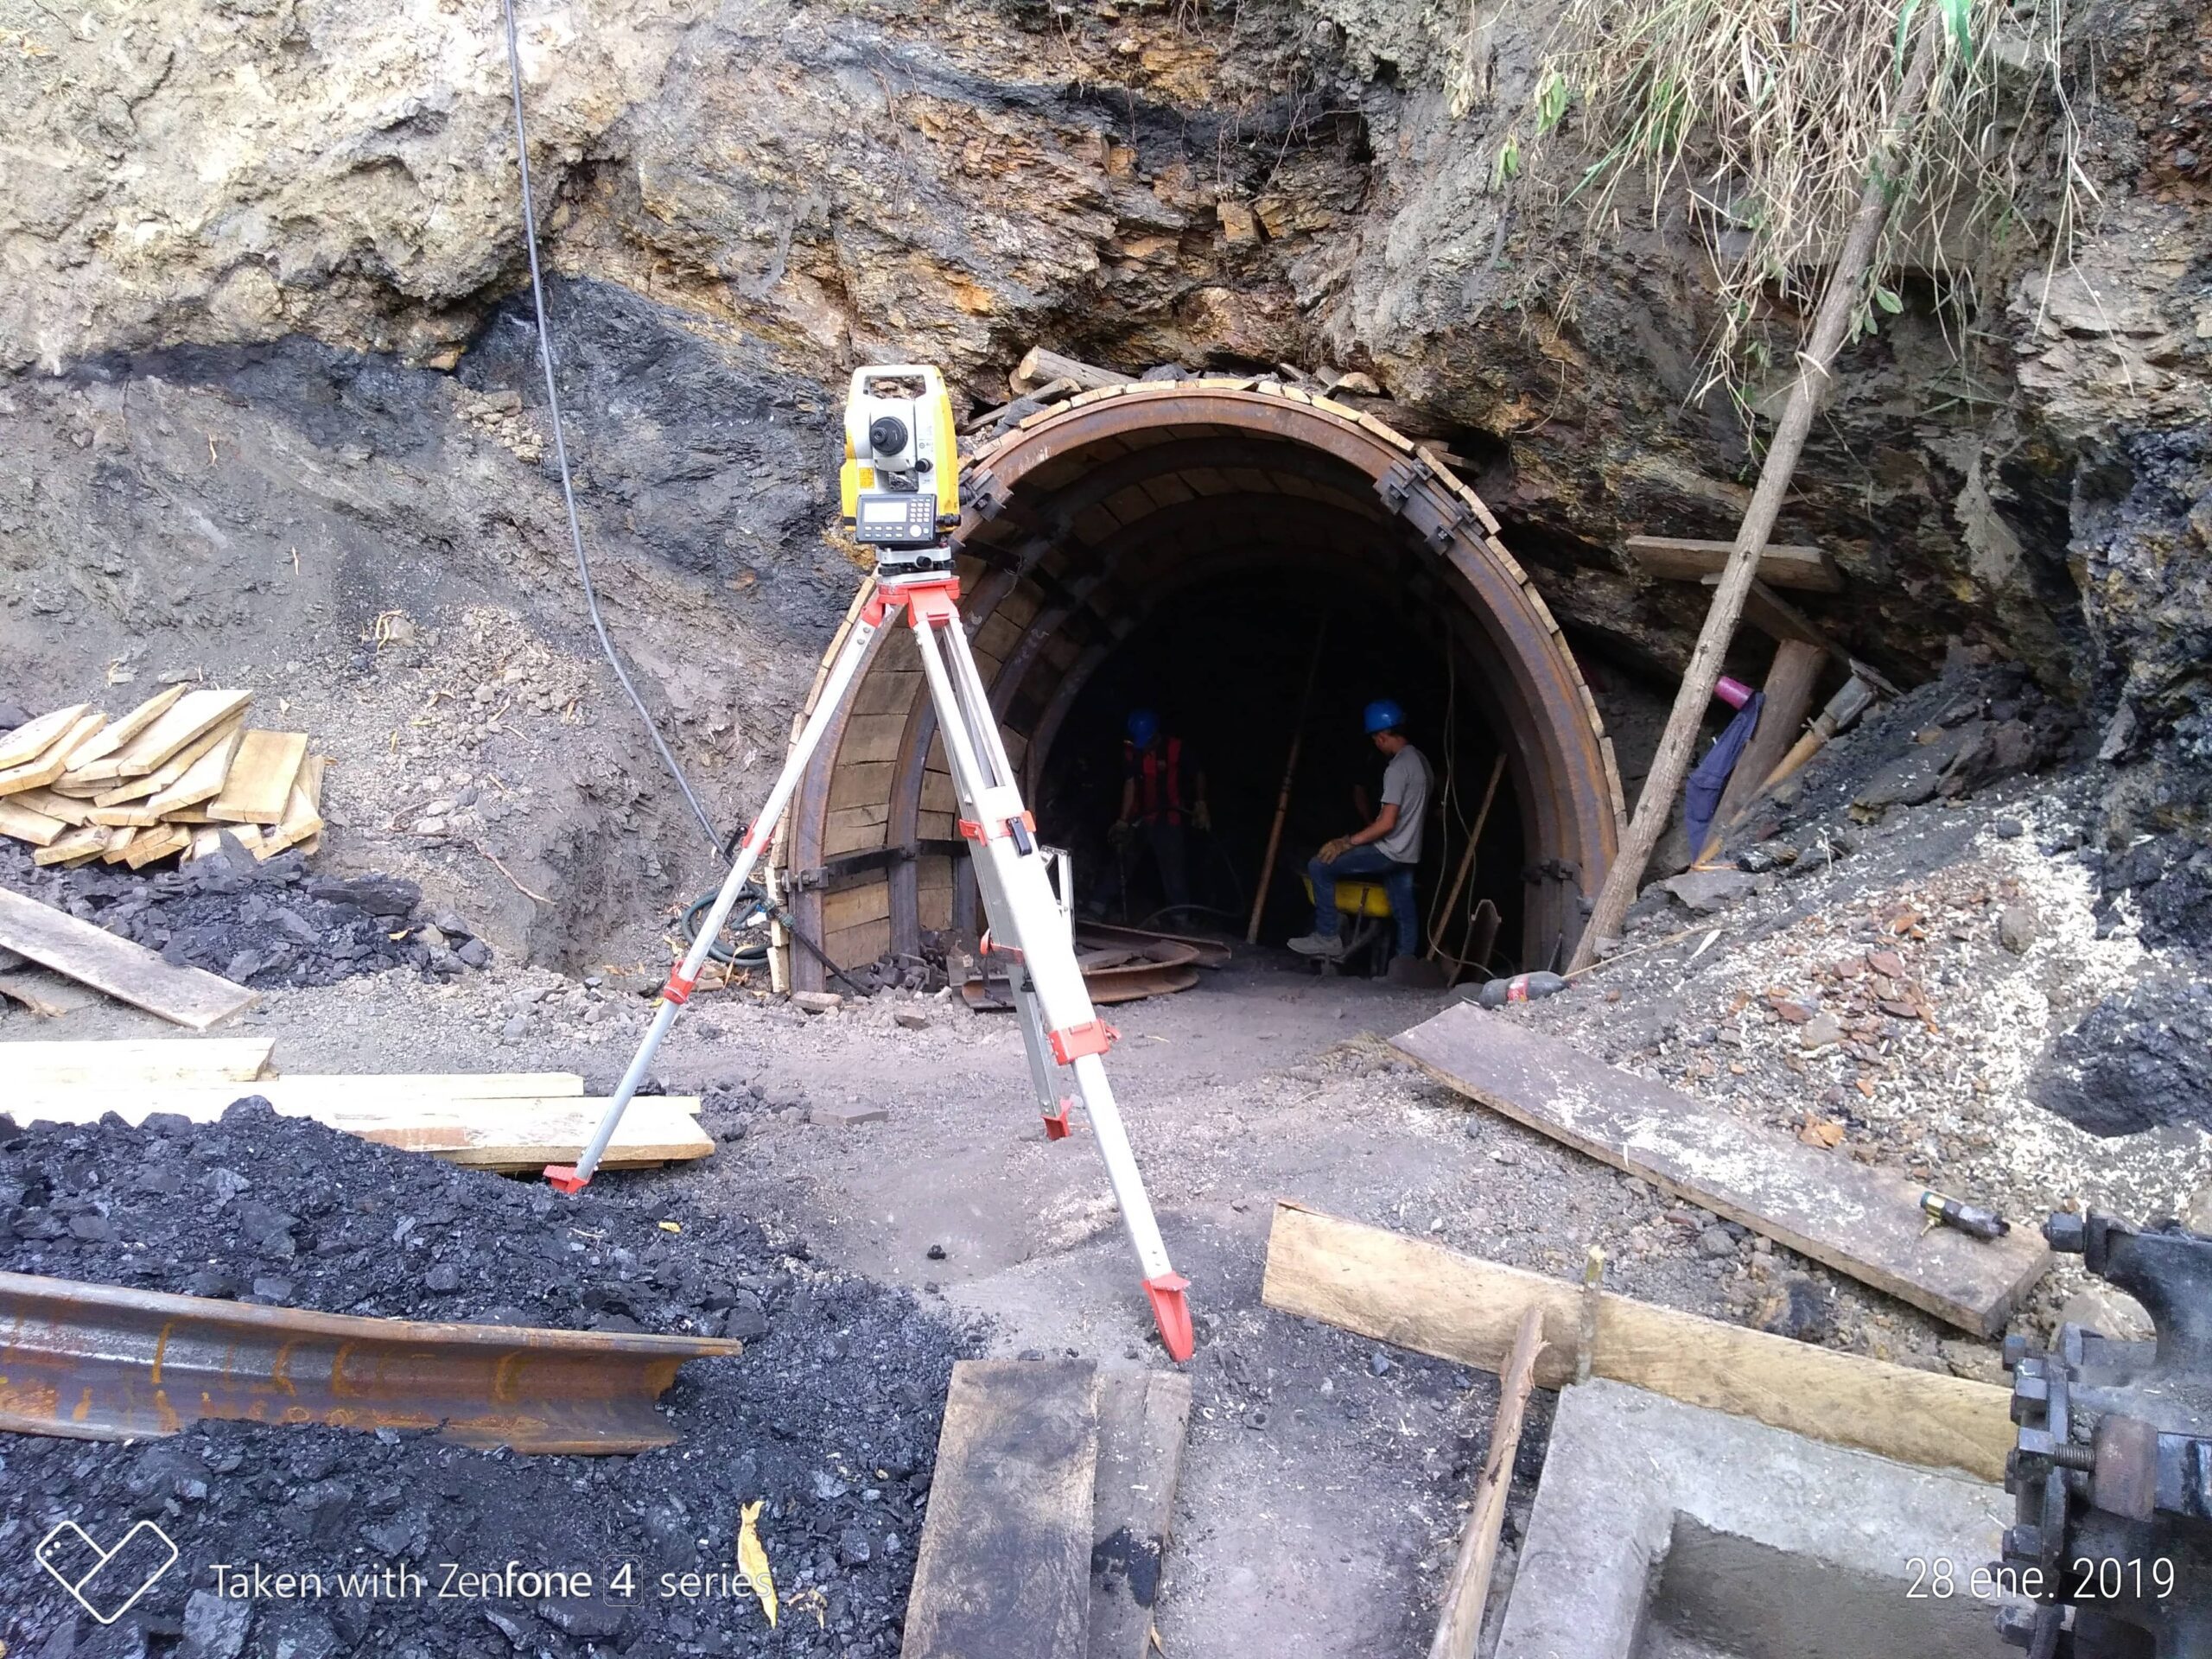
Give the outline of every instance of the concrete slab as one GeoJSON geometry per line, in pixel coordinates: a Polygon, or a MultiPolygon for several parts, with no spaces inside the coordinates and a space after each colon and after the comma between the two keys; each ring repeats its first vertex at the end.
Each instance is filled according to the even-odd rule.
{"type": "Polygon", "coordinates": [[[1974,1573],[1993,1561],[2011,1502],[1999,1488],[1804,1440],[1783,1431],[1599,1379],[1563,1391],[1494,1659],[1993,1659],[2006,1651],[1993,1629],[1996,1601],[1975,1595],[1974,1573]]]}

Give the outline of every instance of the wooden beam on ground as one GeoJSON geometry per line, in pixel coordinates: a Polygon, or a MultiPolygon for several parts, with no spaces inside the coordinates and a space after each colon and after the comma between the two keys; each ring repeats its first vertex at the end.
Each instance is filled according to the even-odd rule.
{"type": "Polygon", "coordinates": [[[905,1627],[900,1659],[1065,1659],[1085,1653],[1090,1609],[1095,1471],[1098,1448],[1095,1367],[1088,1361],[1014,1362],[963,1361],[954,1366],[905,1627]]]}
{"type": "Polygon", "coordinates": [[[1488,1601],[1505,1506],[1536,1361],[1543,1347],[1541,1309],[1532,1304],[1523,1313],[1500,1378],[1500,1399],[1484,1459],[1474,1486],[1454,1567],[1443,1596],[1428,1659],[1474,1659],[1484,1612],[1488,1601]]]}
{"type": "Polygon", "coordinates": [[[1796,742],[1810,711],[1813,696],[1827,655],[1819,646],[1797,640],[1778,641],[1774,658],[1762,690],[1764,698],[1756,730],[1740,754],[1712,820],[1713,832],[1707,848],[1691,849],[1699,860],[1711,856],[1719,845],[1721,833],[1796,742]]]}
{"type": "Polygon", "coordinates": [[[260,1077],[267,1069],[274,1044],[267,1039],[167,1039],[143,1040],[35,1041],[10,1044],[4,1052],[10,1084],[29,1092],[79,1087],[99,1089],[116,1084],[246,1082],[260,1077]]]}
{"type": "Polygon", "coordinates": [[[2022,1294],[2048,1268],[2050,1252],[2039,1236],[2023,1228],[1993,1242],[1925,1224],[1916,1184],[1713,1110],[1682,1092],[1605,1064],[1558,1039],[1529,1030],[1512,1016],[1461,1004],[1393,1039],[1393,1045],[1449,1087],[1542,1134],[1736,1222],[1981,1337],[1999,1333],[2022,1294]]]}
{"type": "MultiPolygon", "coordinates": [[[[1650,574],[1669,580],[1694,581],[1717,575],[1726,567],[1732,543],[1650,536],[1630,536],[1624,544],[1626,550],[1650,574]]],[[[1819,548],[1807,545],[1768,543],[1760,553],[1758,578],[1774,586],[1827,593],[1842,592],[1843,580],[1832,559],[1819,548]]]]}
{"type": "Polygon", "coordinates": [[[1092,1524],[1088,1659],[1150,1659],[1154,1607],[1159,1592],[1192,1402],[1192,1380],[1182,1373],[1147,1370],[1101,1372],[1097,1396],[1098,1445],[1092,1524]]]}
{"type": "MultiPolygon", "coordinates": [[[[1926,1467],[1960,1469],[1982,1480],[1999,1481],[2015,1437],[2007,1389],[1861,1357],[1608,1294],[1599,1294],[1590,1373],[1807,1436],[1926,1467]]],[[[1582,1291],[1579,1286],[1456,1253],[1433,1243],[1285,1204],[1277,1205],[1262,1292],[1264,1305],[1432,1355],[1496,1371],[1503,1369],[1519,1319],[1532,1302],[1541,1308],[1547,1348],[1535,1366],[1536,1386],[1557,1389],[1573,1380],[1582,1291]]]]}
{"type": "MultiPolygon", "coordinates": [[[[582,1076],[565,1072],[479,1074],[304,1074],[259,1077],[244,1090],[230,1078],[115,1077],[88,1088],[53,1088],[31,1083],[17,1096],[21,1108],[48,1122],[92,1122],[110,1109],[136,1122],[149,1112],[171,1112],[208,1122],[245,1093],[263,1096],[283,1115],[325,1117],[333,1113],[366,1113],[400,1119],[510,1102],[561,1103],[563,1111],[585,1096],[582,1076]]],[[[698,1096],[639,1096],[642,1100],[674,1100],[698,1110],[698,1096]]]]}
{"type": "Polygon", "coordinates": [[[194,1029],[204,1029],[255,1004],[257,994],[219,976],[194,968],[174,966],[156,953],[21,894],[0,889],[0,945],[162,1018],[194,1029]]]}

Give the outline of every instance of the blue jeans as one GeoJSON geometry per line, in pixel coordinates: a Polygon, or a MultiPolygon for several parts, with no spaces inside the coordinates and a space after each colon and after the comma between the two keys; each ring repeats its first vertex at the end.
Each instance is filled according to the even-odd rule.
{"type": "Polygon", "coordinates": [[[1325,862],[1317,857],[1310,861],[1306,870],[1312,881],[1316,907],[1314,931],[1325,938],[1338,936],[1340,913],[1335,906],[1335,884],[1338,879],[1379,876],[1389,903],[1396,930],[1396,954],[1415,956],[1419,950],[1414,886],[1415,867],[1392,860],[1371,845],[1354,847],[1332,861],[1325,862]]]}

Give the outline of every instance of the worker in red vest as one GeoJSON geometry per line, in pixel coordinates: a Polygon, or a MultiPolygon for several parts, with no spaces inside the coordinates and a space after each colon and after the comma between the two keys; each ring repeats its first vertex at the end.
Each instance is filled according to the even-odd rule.
{"type": "Polygon", "coordinates": [[[1168,906],[1173,909],[1189,905],[1187,830],[1211,830],[1205,778],[1179,737],[1164,732],[1156,712],[1141,708],[1128,715],[1124,750],[1124,785],[1120,815],[1109,834],[1118,848],[1137,840],[1152,852],[1168,906]]]}

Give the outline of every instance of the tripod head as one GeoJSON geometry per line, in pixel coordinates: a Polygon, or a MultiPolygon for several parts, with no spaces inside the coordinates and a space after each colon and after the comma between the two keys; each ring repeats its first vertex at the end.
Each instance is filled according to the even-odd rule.
{"type": "Polygon", "coordinates": [[[940,372],[931,365],[864,365],[852,375],[845,415],[845,455],[840,475],[842,517],[857,540],[874,550],[879,579],[949,573],[951,564],[947,537],[959,521],[959,467],[952,409],[940,372]]]}

